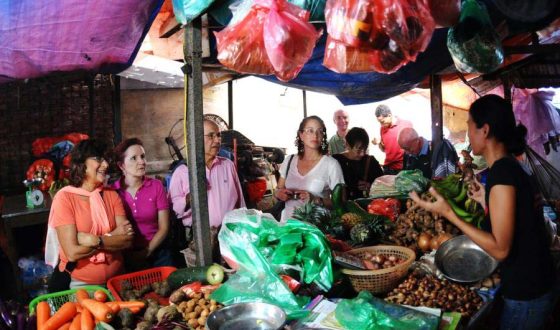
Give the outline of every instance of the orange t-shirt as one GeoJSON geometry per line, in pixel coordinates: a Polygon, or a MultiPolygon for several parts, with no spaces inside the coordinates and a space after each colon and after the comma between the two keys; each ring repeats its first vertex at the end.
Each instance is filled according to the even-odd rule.
{"type": "MultiPolygon", "coordinates": [[[[83,232],[90,233],[92,226],[92,222],[90,204],[88,200],[76,194],[65,192],[59,192],[55,197],[51,206],[54,211],[52,226],[55,228],[62,225],[75,224],[78,232],[83,232]]],[[[121,252],[111,252],[103,251],[107,254],[105,263],[94,264],[90,262],[89,257],[83,258],[77,261],[76,267],[71,273],[71,277],[89,284],[106,284],[107,280],[121,272],[123,263],[121,252]]],[[[111,190],[103,190],[103,199],[105,204],[110,225],[110,232],[116,228],[115,216],[125,216],[125,211],[121,200],[116,192],[111,190]]],[[[59,255],[60,257],[60,271],[64,270],[68,259],[60,245],[59,255]]]]}

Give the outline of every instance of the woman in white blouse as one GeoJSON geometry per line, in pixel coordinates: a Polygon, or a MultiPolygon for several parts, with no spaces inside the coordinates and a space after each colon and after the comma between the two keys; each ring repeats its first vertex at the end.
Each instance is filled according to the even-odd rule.
{"type": "Polygon", "coordinates": [[[338,183],[344,183],[341,167],[335,159],[327,155],[328,147],[326,129],[323,120],[316,116],[310,116],[303,119],[299,126],[295,143],[298,149],[298,154],[287,156],[280,168],[280,177],[275,195],[277,199],[286,202],[280,221],[284,222],[292,216],[294,209],[300,207],[308,201],[323,204],[327,207],[331,207],[330,193],[338,183]]]}

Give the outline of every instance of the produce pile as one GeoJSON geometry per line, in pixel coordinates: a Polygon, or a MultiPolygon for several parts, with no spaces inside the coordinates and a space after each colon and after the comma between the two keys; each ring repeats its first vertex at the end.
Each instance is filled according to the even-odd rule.
{"type": "MultiPolygon", "coordinates": [[[[397,245],[407,247],[416,251],[428,252],[433,249],[437,249],[441,243],[459,234],[459,229],[438,215],[427,211],[417,206],[410,198],[406,203],[407,208],[406,212],[398,216],[395,225],[395,229],[388,237],[389,240],[397,245]]],[[[430,201],[434,200],[432,196],[427,192],[420,195],[423,200],[430,201]]]]}
{"type": "Polygon", "coordinates": [[[373,254],[367,251],[364,255],[364,259],[361,260],[365,268],[372,270],[384,269],[393,267],[405,261],[405,259],[400,258],[396,255],[392,254],[387,255],[385,254],[373,254]]]}
{"type": "Polygon", "coordinates": [[[459,312],[465,317],[471,317],[479,310],[483,303],[481,297],[472,290],[465,286],[450,282],[446,280],[440,280],[435,277],[430,275],[422,276],[418,274],[412,273],[407,279],[396,288],[389,293],[385,300],[392,303],[409,305],[414,306],[422,306],[441,309],[448,312],[459,312]]]}

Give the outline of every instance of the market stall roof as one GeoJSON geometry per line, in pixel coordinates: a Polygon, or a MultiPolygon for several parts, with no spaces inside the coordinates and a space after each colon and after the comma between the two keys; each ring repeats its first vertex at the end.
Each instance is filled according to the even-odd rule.
{"type": "MultiPolygon", "coordinates": [[[[11,1],[0,3],[0,82],[37,77],[60,71],[84,70],[107,73],[119,73],[129,67],[135,58],[145,36],[149,36],[150,46],[143,50],[145,54],[176,60],[182,55],[182,34],[170,32],[176,24],[170,0],[153,0],[149,1],[125,0],[116,2],[86,3],[77,0],[45,1],[22,0],[17,2],[11,1]],[[156,54],[156,49],[166,49],[162,54],[156,54]],[[163,33],[169,38],[159,38],[163,33]]],[[[419,85],[431,74],[447,73],[455,70],[446,45],[447,29],[436,29],[427,50],[419,55],[417,60],[403,67],[393,74],[370,73],[358,74],[339,74],[331,71],[322,65],[326,34],[320,40],[310,60],[295,79],[287,83],[279,81],[273,76],[263,78],[283,85],[335,95],[346,105],[368,103],[385,99],[406,92],[419,85]]],[[[560,4],[557,9],[533,22],[510,22],[511,36],[544,27],[560,14],[560,4]]],[[[495,23],[504,20],[504,15],[494,8],[490,13],[495,23]]],[[[210,62],[216,63],[215,52],[211,52],[210,62]]],[[[480,0],[490,5],[497,0],[480,0]]],[[[227,6],[220,2],[215,6],[227,6]]],[[[179,80],[173,78],[174,84],[179,80]]],[[[134,70],[127,73],[133,75],[134,70]]]]}
{"type": "Polygon", "coordinates": [[[82,70],[105,73],[115,73],[123,70],[132,64],[144,37],[157,14],[164,0],[129,0],[107,1],[55,0],[19,0],[17,1],[0,1],[0,82],[38,77],[61,71],[65,72],[82,70]]]}

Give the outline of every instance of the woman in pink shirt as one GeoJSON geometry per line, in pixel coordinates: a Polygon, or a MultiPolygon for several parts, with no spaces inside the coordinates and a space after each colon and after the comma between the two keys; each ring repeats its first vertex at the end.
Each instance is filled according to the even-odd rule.
{"type": "Polygon", "coordinates": [[[140,268],[164,266],[172,265],[172,258],[170,250],[166,248],[164,242],[169,231],[169,205],[164,187],[161,181],[146,176],[146,157],[142,141],[136,138],[130,138],[120,143],[114,150],[117,166],[122,172],[121,178],[113,184],[123,202],[127,216],[133,225],[136,233],[136,237],[131,255],[130,262],[125,261],[128,271],[140,268]]]}

